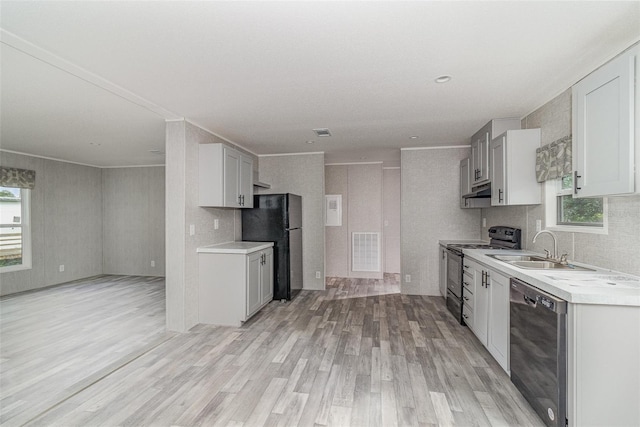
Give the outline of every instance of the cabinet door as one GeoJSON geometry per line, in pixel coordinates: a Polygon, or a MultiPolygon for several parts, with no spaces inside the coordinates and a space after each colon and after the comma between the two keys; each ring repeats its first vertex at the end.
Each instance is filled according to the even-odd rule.
{"type": "Polygon", "coordinates": [[[503,368],[507,373],[509,369],[508,363],[509,353],[509,279],[506,277],[494,271],[489,271],[489,304],[490,312],[489,316],[488,337],[487,347],[490,352],[503,368]]]}
{"type": "Polygon", "coordinates": [[[443,297],[446,297],[447,289],[447,251],[442,247],[440,247],[440,253],[439,276],[439,282],[440,292],[443,297]]]}
{"type": "Polygon", "coordinates": [[[639,51],[637,47],[606,64],[573,86],[572,91],[572,120],[574,141],[573,146],[573,160],[575,197],[603,196],[635,192],[634,159],[634,93],[635,57],[639,51]]]}
{"type": "Polygon", "coordinates": [[[260,284],[262,265],[261,266],[263,252],[255,252],[248,255],[247,272],[247,293],[246,312],[247,318],[256,312],[260,308],[261,304],[260,284]]]}
{"type": "Polygon", "coordinates": [[[487,181],[490,179],[489,170],[489,156],[490,134],[489,132],[485,132],[481,137],[478,142],[478,177],[477,182],[479,183],[487,181]]]}
{"type": "Polygon", "coordinates": [[[253,160],[250,158],[245,156],[241,156],[240,168],[239,187],[239,194],[241,195],[242,207],[249,208],[253,208],[253,160]]]}
{"type": "Polygon", "coordinates": [[[472,137],[471,146],[472,153],[471,158],[471,168],[470,173],[472,186],[474,186],[489,181],[490,176],[489,173],[489,153],[490,133],[484,129],[472,137]]]}
{"type": "Polygon", "coordinates": [[[505,166],[506,144],[506,136],[502,136],[492,141],[490,150],[492,162],[491,182],[491,206],[501,206],[507,204],[505,200],[506,196],[506,171],[505,166]]]}
{"type": "Polygon", "coordinates": [[[475,269],[474,286],[474,302],[473,307],[474,319],[473,323],[474,327],[473,331],[480,341],[486,346],[487,344],[488,328],[489,306],[489,294],[485,278],[486,270],[479,268],[475,269]]]}
{"type": "Polygon", "coordinates": [[[460,195],[465,196],[471,194],[471,182],[470,177],[471,179],[470,171],[471,165],[470,158],[465,158],[460,163],[460,195]]]}
{"type": "Polygon", "coordinates": [[[272,248],[267,250],[263,251],[264,255],[262,267],[261,272],[261,281],[260,285],[261,293],[261,305],[269,302],[273,300],[274,288],[274,281],[273,260],[273,252],[272,248]]]}
{"type": "Polygon", "coordinates": [[[224,207],[240,207],[240,194],[239,192],[240,184],[239,180],[241,164],[241,156],[237,151],[230,149],[224,147],[224,207]]]}

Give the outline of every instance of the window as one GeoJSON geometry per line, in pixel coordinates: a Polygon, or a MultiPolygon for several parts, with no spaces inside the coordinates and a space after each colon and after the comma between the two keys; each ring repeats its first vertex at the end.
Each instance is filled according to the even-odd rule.
{"type": "Polygon", "coordinates": [[[552,180],[548,180],[546,186],[546,213],[547,227],[560,231],[568,231],[607,234],[607,203],[606,198],[573,198],[573,176],[570,174],[558,179],[552,180]]]}
{"type": "Polygon", "coordinates": [[[31,268],[31,255],[29,209],[30,190],[26,189],[0,186],[0,272],[14,271],[31,268]]]}

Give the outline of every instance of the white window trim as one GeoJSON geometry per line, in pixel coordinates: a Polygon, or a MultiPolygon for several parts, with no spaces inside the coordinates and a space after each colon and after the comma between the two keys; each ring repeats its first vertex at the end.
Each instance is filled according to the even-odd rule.
{"type": "Polygon", "coordinates": [[[31,191],[27,189],[21,189],[21,208],[22,216],[21,223],[23,241],[22,244],[22,263],[19,265],[15,265],[3,267],[0,267],[0,273],[5,273],[31,269],[32,267],[31,234],[31,219],[30,215],[31,211],[31,191]]]}
{"type": "Polygon", "coordinates": [[[557,180],[547,180],[545,183],[545,221],[546,229],[553,231],[573,232],[582,233],[608,235],[608,202],[607,197],[603,198],[603,223],[602,227],[570,225],[557,224],[557,196],[565,194],[570,194],[570,192],[559,191],[558,188],[557,180]]]}

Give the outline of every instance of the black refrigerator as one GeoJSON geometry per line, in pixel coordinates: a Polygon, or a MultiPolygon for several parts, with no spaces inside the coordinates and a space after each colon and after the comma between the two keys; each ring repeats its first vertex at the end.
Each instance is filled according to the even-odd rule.
{"type": "Polygon", "coordinates": [[[294,194],[287,193],[285,194],[266,194],[254,195],[254,207],[249,209],[242,209],[242,241],[274,242],[274,300],[291,300],[302,288],[302,197],[294,194]]]}

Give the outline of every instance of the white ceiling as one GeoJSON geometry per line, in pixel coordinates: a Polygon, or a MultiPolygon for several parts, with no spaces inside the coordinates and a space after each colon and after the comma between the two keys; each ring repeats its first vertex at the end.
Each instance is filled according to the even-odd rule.
{"type": "Polygon", "coordinates": [[[522,117],[560,93],[599,65],[640,39],[640,1],[566,2],[549,1],[537,2],[270,2],[25,2],[1,1],[2,52],[2,148],[100,166],[110,166],[163,163],[165,159],[148,151],[164,149],[164,118],[183,117],[258,154],[325,151],[327,162],[374,161],[398,162],[400,147],[466,145],[471,134],[493,117],[522,117]],[[318,139],[311,129],[327,126],[334,136],[318,139]],[[443,73],[453,76],[448,84],[435,84],[434,79],[443,73]]]}

